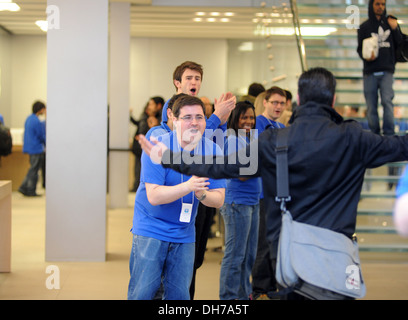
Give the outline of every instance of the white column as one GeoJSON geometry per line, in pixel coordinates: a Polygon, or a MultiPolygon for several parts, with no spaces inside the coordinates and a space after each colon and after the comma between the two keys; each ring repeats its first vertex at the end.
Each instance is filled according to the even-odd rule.
{"type": "Polygon", "coordinates": [[[117,3],[110,3],[110,25],[109,58],[109,146],[110,150],[109,155],[109,205],[111,208],[128,207],[129,169],[129,153],[125,150],[129,149],[128,129],[129,121],[129,96],[130,50],[130,3],[117,3]]]}
{"type": "Polygon", "coordinates": [[[49,27],[47,38],[47,134],[46,228],[45,257],[47,261],[104,261],[106,254],[106,211],[107,163],[108,47],[108,0],[47,0],[49,27]],[[51,11],[53,20],[50,22],[51,11]]]}

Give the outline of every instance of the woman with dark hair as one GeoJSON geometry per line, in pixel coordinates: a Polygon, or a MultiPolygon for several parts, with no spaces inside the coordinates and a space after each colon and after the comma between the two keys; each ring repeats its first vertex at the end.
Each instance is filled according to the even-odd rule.
{"type": "MultiPolygon", "coordinates": [[[[224,300],[237,299],[248,299],[253,290],[250,281],[250,277],[255,260],[257,248],[259,221],[259,200],[261,189],[260,178],[237,178],[227,180],[227,185],[224,204],[220,211],[223,217],[225,225],[225,253],[222,261],[220,277],[220,299],[224,300]]],[[[256,119],[254,105],[248,101],[242,101],[237,103],[228,121],[228,135],[225,147],[225,153],[229,154],[246,147],[256,136],[254,128],[256,119]]]]}

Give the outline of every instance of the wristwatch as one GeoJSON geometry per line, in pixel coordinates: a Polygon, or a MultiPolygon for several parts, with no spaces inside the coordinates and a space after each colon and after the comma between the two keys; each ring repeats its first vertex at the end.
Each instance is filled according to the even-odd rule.
{"type": "Polygon", "coordinates": [[[196,195],[197,200],[201,202],[202,201],[206,198],[206,194],[207,193],[203,192],[202,196],[198,198],[196,195]]]}

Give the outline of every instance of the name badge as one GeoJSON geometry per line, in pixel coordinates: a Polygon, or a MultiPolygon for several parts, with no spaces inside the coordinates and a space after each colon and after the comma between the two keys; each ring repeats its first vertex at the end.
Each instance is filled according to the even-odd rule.
{"type": "Polygon", "coordinates": [[[180,222],[189,223],[191,220],[192,210],[193,204],[186,203],[182,203],[182,207],[179,220],[180,222]]]}

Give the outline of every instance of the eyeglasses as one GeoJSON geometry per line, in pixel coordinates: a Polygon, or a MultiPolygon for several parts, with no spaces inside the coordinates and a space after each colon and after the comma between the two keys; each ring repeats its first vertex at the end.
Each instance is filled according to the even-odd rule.
{"type": "Polygon", "coordinates": [[[276,107],[279,103],[280,106],[285,106],[286,102],[280,101],[282,102],[276,101],[269,101],[268,99],[268,102],[272,104],[272,105],[276,107]]]}
{"type": "Polygon", "coordinates": [[[195,118],[196,121],[199,122],[203,121],[205,119],[203,115],[197,115],[194,117],[195,116],[189,115],[187,115],[183,117],[178,118],[180,119],[187,122],[192,122],[194,118],[195,118]]]}

